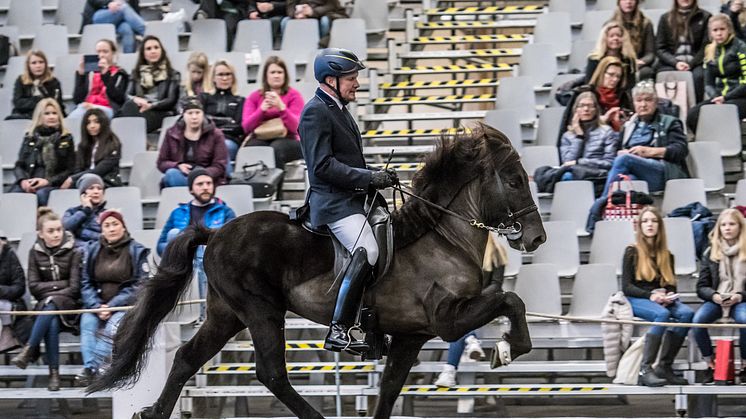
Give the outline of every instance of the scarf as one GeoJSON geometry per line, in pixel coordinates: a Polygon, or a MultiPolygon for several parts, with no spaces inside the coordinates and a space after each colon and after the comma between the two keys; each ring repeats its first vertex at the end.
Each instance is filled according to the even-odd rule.
{"type": "Polygon", "coordinates": [[[614,107],[618,107],[620,104],[620,100],[618,95],[616,89],[599,86],[596,88],[598,95],[599,103],[604,110],[605,111],[614,107]]]}
{"type": "Polygon", "coordinates": [[[146,91],[151,89],[159,82],[166,80],[168,77],[168,71],[165,62],[159,65],[153,65],[147,64],[139,66],[139,73],[140,77],[139,82],[141,87],[146,91]]]}
{"type": "Polygon", "coordinates": [[[720,282],[716,291],[721,294],[732,294],[744,291],[744,283],[746,280],[746,262],[738,260],[740,248],[737,243],[730,247],[724,240],[720,243],[723,255],[719,263],[719,270],[720,282]]]}

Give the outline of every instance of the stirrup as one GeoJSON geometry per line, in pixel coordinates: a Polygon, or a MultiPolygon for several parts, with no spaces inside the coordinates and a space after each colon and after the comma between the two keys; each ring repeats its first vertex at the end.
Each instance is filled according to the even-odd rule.
{"type": "Polygon", "coordinates": [[[490,367],[493,369],[503,366],[509,365],[512,361],[510,353],[511,353],[510,345],[506,340],[501,338],[495,343],[495,347],[492,353],[490,367]]]}

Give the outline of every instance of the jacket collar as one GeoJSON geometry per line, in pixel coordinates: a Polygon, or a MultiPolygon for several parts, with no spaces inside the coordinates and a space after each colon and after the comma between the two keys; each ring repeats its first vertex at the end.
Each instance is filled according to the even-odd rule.
{"type": "Polygon", "coordinates": [[[51,253],[49,248],[44,245],[42,239],[38,238],[33,247],[35,251],[43,253],[47,255],[55,256],[69,249],[74,248],[75,242],[74,237],[71,232],[65,230],[62,244],[60,245],[54,253],[51,253]]]}

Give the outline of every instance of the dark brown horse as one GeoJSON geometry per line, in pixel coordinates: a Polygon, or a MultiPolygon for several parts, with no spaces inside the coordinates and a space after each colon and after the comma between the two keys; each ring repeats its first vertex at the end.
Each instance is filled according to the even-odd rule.
{"type": "MultiPolygon", "coordinates": [[[[157,273],[141,290],[135,307],[124,316],[116,336],[112,366],[87,389],[93,391],[126,386],[137,380],[157,326],[173,308],[190,281],[193,256],[198,245],[207,244],[203,262],[209,281],[206,320],[195,336],[178,350],[167,382],[157,402],[135,416],[145,418],[168,418],[186,381],[220,350],[231,337],[248,326],[254,343],[258,379],[299,418],[322,418],[289,384],[285,361],[284,323],[287,310],[324,325],[331,319],[336,293],[333,283],[333,249],[330,239],[310,233],[282,213],[262,211],[242,216],[216,231],[189,228],[169,245],[157,273]]],[[[512,323],[506,338],[513,359],[531,350],[523,302],[512,292],[499,292],[494,284],[483,288],[481,269],[488,231],[413,198],[393,214],[396,254],[388,273],[369,291],[374,298],[381,331],[392,337],[374,418],[387,418],[423,343],[435,336],[452,341],[504,314],[512,323]]],[[[522,234],[509,237],[511,246],[532,251],[546,240],[542,224],[530,193],[528,178],[513,147],[501,132],[479,125],[472,134],[443,139],[434,152],[426,157],[424,168],[414,176],[413,192],[462,216],[492,226],[509,224],[518,226],[522,234]]]]}

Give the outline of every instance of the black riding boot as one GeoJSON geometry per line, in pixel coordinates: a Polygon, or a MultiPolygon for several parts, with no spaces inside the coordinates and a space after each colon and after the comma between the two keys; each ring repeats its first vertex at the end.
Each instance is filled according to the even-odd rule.
{"type": "Polygon", "coordinates": [[[324,346],[325,349],[337,352],[347,350],[360,354],[365,353],[370,349],[368,345],[361,341],[353,340],[348,331],[354,324],[359,308],[365,286],[371,277],[373,267],[367,262],[367,251],[363,248],[358,248],[353,254],[351,261],[345,272],[337,297],[334,314],[324,346]]]}
{"type": "Polygon", "coordinates": [[[661,335],[645,334],[645,340],[643,352],[643,358],[641,363],[638,381],[638,385],[653,387],[659,387],[664,385],[668,382],[666,380],[658,377],[655,373],[652,367],[656,360],[661,343],[661,335]]]}
{"type": "Polygon", "coordinates": [[[684,342],[686,336],[681,336],[668,332],[663,337],[660,359],[655,371],[657,376],[665,379],[669,385],[686,385],[690,383],[685,379],[676,375],[673,370],[672,365],[676,356],[684,342]]]}

